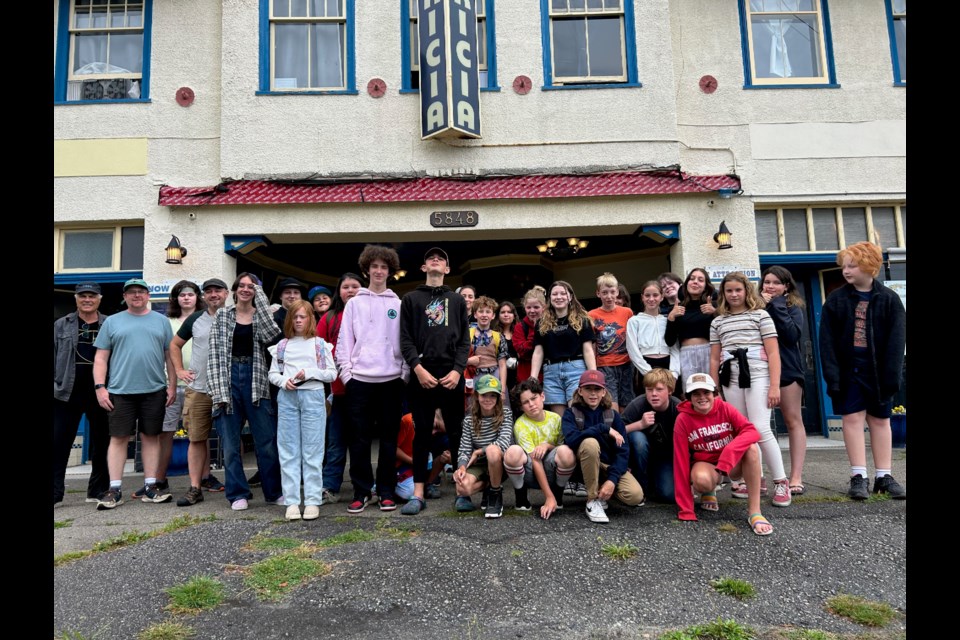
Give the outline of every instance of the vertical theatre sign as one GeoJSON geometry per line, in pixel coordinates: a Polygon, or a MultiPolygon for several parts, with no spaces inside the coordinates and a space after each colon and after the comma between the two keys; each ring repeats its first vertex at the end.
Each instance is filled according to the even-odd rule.
{"type": "Polygon", "coordinates": [[[421,139],[438,137],[481,138],[480,119],[476,0],[417,0],[419,7],[418,27],[419,43],[421,121],[421,139]]]}

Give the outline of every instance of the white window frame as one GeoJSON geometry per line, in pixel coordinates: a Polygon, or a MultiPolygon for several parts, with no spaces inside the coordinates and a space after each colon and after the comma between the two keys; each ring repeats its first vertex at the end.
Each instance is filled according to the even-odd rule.
{"type": "Polygon", "coordinates": [[[904,225],[901,208],[907,206],[906,201],[896,203],[874,203],[870,204],[856,203],[828,204],[829,203],[770,205],[759,203],[755,205],[755,214],[759,211],[776,211],[778,248],[776,252],[760,251],[760,255],[820,253],[825,251],[836,252],[838,248],[818,249],[816,243],[813,215],[813,210],[834,209],[837,232],[837,246],[842,248],[848,245],[845,235],[843,221],[843,209],[863,209],[866,221],[867,238],[885,250],[891,246],[906,248],[904,225]],[[806,227],[809,250],[804,251],[787,250],[783,210],[806,210],[806,227]],[[896,232],[896,245],[883,246],[878,244],[871,211],[874,207],[894,210],[894,220],[896,232]]]}
{"type": "Polygon", "coordinates": [[[627,53],[626,33],[624,0],[619,0],[616,8],[611,9],[606,7],[609,0],[602,1],[599,9],[592,9],[588,7],[590,0],[583,0],[583,10],[569,8],[572,0],[565,0],[568,8],[564,11],[557,10],[554,6],[554,0],[548,0],[548,10],[551,64],[552,74],[552,85],[561,86],[571,84],[624,83],[629,82],[629,71],[627,53]],[[608,18],[614,16],[619,18],[621,47],[620,49],[622,74],[615,76],[601,76],[597,75],[579,76],[559,76],[557,72],[556,56],[557,46],[554,36],[554,24],[559,20],[583,19],[587,45],[586,52],[589,68],[589,31],[586,27],[587,22],[592,18],[608,18]]]}
{"type": "MultiPolygon", "coordinates": [[[[322,16],[290,17],[275,17],[274,12],[275,4],[278,0],[269,0],[269,52],[270,70],[269,91],[296,92],[343,91],[348,89],[348,57],[349,43],[347,7],[347,0],[337,0],[339,8],[339,15],[334,17],[322,16]],[[335,85],[312,87],[298,87],[278,86],[275,73],[276,57],[276,32],[275,27],[280,24],[331,24],[342,25],[342,35],[340,51],[340,64],[341,84],[335,85]]],[[[307,38],[307,50],[306,54],[308,83],[311,76],[312,55],[310,50],[313,44],[312,39],[307,38]]],[[[305,5],[309,14],[311,4],[310,0],[306,0],[305,5]]],[[[298,0],[279,0],[289,5],[298,0]]],[[[327,0],[322,0],[325,8],[327,0]]]]}
{"type": "Polygon", "coordinates": [[[72,273],[121,271],[122,229],[129,227],[140,227],[144,225],[132,224],[119,224],[111,226],[73,226],[59,227],[54,230],[54,273],[72,273]],[[111,265],[107,267],[91,267],[87,266],[67,269],[63,267],[64,252],[67,234],[88,233],[103,233],[112,231],[113,235],[111,265]]]}
{"type": "Polygon", "coordinates": [[[750,72],[749,84],[756,86],[771,85],[796,85],[831,84],[831,67],[827,49],[828,45],[825,29],[823,6],[822,0],[810,0],[813,10],[806,11],[785,9],[777,11],[754,11],[751,6],[751,0],[742,0],[744,8],[746,24],[745,28],[748,45],[748,49],[750,72]],[[818,50],[821,75],[817,76],[783,77],[758,77],[757,71],[755,47],[753,35],[753,16],[816,16],[816,29],[819,36],[819,43],[818,50]]]}

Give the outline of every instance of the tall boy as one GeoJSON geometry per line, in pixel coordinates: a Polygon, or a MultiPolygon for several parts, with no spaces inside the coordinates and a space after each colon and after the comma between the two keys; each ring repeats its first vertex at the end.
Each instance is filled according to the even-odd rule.
{"type": "Polygon", "coordinates": [[[621,407],[626,407],[634,397],[633,384],[633,369],[626,346],[626,331],[627,323],[633,315],[631,309],[617,305],[617,298],[619,291],[619,283],[613,274],[606,272],[597,278],[597,297],[602,301],[602,306],[589,312],[596,337],[596,352],[597,368],[604,373],[608,389],[613,400],[613,411],[619,411],[621,407]]]}
{"type": "Polygon", "coordinates": [[[336,359],[346,391],[351,466],[350,473],[355,497],[346,510],[351,513],[361,513],[370,499],[374,479],[370,460],[372,440],[379,433],[379,447],[376,482],[381,511],[395,511],[396,455],[398,431],[402,414],[403,383],[409,377],[409,370],[400,353],[400,299],[387,286],[388,278],[399,269],[399,256],[393,248],[367,244],[359,258],[359,266],[369,279],[369,286],[360,289],[356,296],[349,300],[344,310],[337,343],[336,359]]]}
{"type": "Polygon", "coordinates": [[[401,302],[400,316],[400,344],[402,356],[413,373],[408,388],[408,399],[414,418],[415,429],[413,462],[414,470],[414,494],[401,510],[404,515],[416,515],[425,507],[424,490],[428,478],[427,461],[431,444],[435,410],[439,408],[451,443],[460,443],[464,411],[464,382],[462,378],[469,350],[468,312],[464,298],[442,283],[450,270],[448,254],[443,250],[434,246],[426,252],[421,270],[426,274],[426,282],[404,296],[401,302]]]}
{"type": "Polygon", "coordinates": [[[849,497],[858,501],[869,498],[863,425],[865,419],[869,428],[875,470],[874,493],[886,493],[895,499],[906,499],[906,490],[891,476],[892,442],[890,423],[893,395],[900,390],[902,365],[905,352],[905,309],[898,295],[876,279],[882,266],[882,254],[879,247],[869,242],[859,242],[840,251],[836,258],[847,284],[831,293],[823,307],[820,326],[820,346],[823,375],[835,412],[841,415],[844,441],[851,468],[849,497]]]}

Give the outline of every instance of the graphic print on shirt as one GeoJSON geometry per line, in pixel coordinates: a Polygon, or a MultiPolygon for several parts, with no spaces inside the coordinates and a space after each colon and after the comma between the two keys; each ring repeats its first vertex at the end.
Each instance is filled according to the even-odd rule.
{"type": "Polygon", "coordinates": [[[597,355],[605,355],[625,351],[625,327],[616,322],[607,323],[600,319],[594,319],[594,328],[596,337],[597,351],[597,355]]]}
{"type": "Polygon", "coordinates": [[[428,320],[427,327],[442,326],[448,326],[448,317],[447,300],[443,297],[434,299],[426,305],[425,312],[428,320]]]}
{"type": "Polygon", "coordinates": [[[862,300],[858,302],[855,311],[854,334],[854,347],[860,349],[867,349],[866,325],[867,309],[870,302],[862,300]]]}
{"type": "Polygon", "coordinates": [[[728,444],[732,441],[733,437],[732,425],[728,422],[696,428],[689,433],[688,440],[693,450],[711,452],[716,451],[720,451],[728,444]]]}

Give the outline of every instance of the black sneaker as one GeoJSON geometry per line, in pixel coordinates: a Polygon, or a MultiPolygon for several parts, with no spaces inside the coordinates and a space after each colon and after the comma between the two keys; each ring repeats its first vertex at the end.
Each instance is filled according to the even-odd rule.
{"type": "Polygon", "coordinates": [[[157,483],[153,485],[145,486],[142,494],[141,501],[147,503],[163,503],[172,500],[172,495],[166,491],[161,489],[157,483]]]}
{"type": "Polygon", "coordinates": [[[489,494],[488,503],[485,509],[485,518],[500,518],[503,513],[503,489],[501,487],[496,489],[490,489],[489,494]]]}
{"type": "Polygon", "coordinates": [[[211,473],[201,481],[201,488],[209,492],[224,492],[226,487],[211,473]]]}
{"type": "Polygon", "coordinates": [[[565,493],[565,488],[558,487],[555,485],[551,485],[551,491],[556,501],[557,505],[556,509],[561,510],[564,508],[563,501],[565,493]]]}
{"type": "Polygon", "coordinates": [[[99,510],[113,509],[123,503],[121,490],[111,488],[101,497],[96,508],[99,510]]]}
{"type": "Polygon", "coordinates": [[[887,494],[893,499],[903,500],[907,498],[905,490],[891,475],[887,474],[874,480],[873,494],[887,494]]]}
{"type": "Polygon", "coordinates": [[[488,486],[488,488],[484,489],[482,495],[481,501],[480,508],[484,510],[487,508],[489,501],[489,497],[491,490],[488,486]]]}
{"type": "Polygon", "coordinates": [[[191,506],[199,502],[204,500],[203,493],[200,488],[191,486],[184,497],[180,498],[176,503],[178,507],[184,507],[191,506]]]}
{"type": "Polygon", "coordinates": [[[257,487],[261,486],[261,482],[259,470],[255,474],[248,479],[248,485],[251,487],[257,487]]]}
{"type": "Polygon", "coordinates": [[[524,488],[515,490],[515,505],[514,509],[520,511],[530,511],[532,507],[527,495],[527,489],[524,488]]]}
{"type": "MultiPolygon", "coordinates": [[[[167,479],[166,479],[155,482],[157,489],[164,493],[168,492],[169,488],[169,483],[167,479]]],[[[145,486],[136,490],[131,496],[135,499],[142,499],[145,494],[145,486]]]]}
{"type": "Polygon", "coordinates": [[[850,488],[848,492],[848,495],[851,499],[860,501],[868,499],[869,495],[869,483],[868,479],[858,474],[851,477],[850,482],[850,488]]]}

